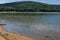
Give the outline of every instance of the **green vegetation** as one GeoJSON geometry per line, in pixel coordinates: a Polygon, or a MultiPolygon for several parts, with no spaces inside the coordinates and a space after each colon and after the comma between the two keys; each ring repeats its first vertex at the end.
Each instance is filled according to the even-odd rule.
{"type": "Polygon", "coordinates": [[[60,5],[51,5],[43,3],[36,2],[30,1],[23,1],[21,2],[16,2],[12,3],[0,4],[0,11],[10,11],[23,12],[60,12],[60,5]]]}

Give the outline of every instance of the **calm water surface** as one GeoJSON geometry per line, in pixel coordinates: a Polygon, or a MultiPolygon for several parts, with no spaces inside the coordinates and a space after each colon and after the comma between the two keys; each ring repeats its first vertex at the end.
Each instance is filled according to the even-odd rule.
{"type": "Polygon", "coordinates": [[[46,15],[32,16],[16,16],[14,15],[10,16],[6,15],[8,16],[2,16],[4,17],[0,18],[0,23],[5,23],[6,25],[4,27],[5,29],[11,32],[14,32],[19,34],[23,34],[34,39],[35,40],[60,40],[60,14],[58,15],[46,15]]]}

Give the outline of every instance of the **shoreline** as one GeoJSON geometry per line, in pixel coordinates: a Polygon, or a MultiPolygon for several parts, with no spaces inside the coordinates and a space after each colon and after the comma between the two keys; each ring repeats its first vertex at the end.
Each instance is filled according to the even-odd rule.
{"type": "Polygon", "coordinates": [[[19,34],[14,33],[7,31],[3,28],[3,25],[0,25],[0,40],[32,40],[32,39],[19,34]]]}
{"type": "MultiPolygon", "coordinates": [[[[5,11],[1,12],[0,13],[49,13],[49,12],[16,12],[14,11],[4,12],[5,11]]],[[[56,12],[54,12],[54,13],[58,13],[56,12]]],[[[51,11],[50,14],[51,13],[52,13],[51,11]]]]}

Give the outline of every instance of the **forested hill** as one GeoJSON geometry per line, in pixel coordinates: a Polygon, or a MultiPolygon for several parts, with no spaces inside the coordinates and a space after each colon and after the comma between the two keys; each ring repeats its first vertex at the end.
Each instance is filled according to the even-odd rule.
{"type": "Polygon", "coordinates": [[[24,12],[60,12],[60,5],[51,5],[39,2],[27,1],[24,1],[20,2],[16,2],[3,4],[0,4],[0,11],[11,11],[24,12]]]}

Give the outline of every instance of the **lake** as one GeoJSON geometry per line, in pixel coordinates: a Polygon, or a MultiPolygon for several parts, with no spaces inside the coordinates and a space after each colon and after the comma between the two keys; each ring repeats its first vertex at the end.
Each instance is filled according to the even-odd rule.
{"type": "Polygon", "coordinates": [[[3,23],[7,25],[4,25],[4,27],[7,30],[11,32],[18,33],[18,34],[21,34],[31,38],[35,40],[60,40],[60,14],[59,14],[60,12],[59,11],[57,16],[57,12],[54,14],[54,12],[52,12],[52,14],[50,15],[50,11],[48,15],[42,14],[42,15],[35,15],[35,16],[30,15],[28,16],[27,14],[26,16],[21,15],[19,16],[19,15],[4,15],[4,16],[0,17],[0,23],[3,23]],[[52,14],[53,14],[53,15],[52,14]],[[55,15],[56,14],[56,15],[55,15]]]}

